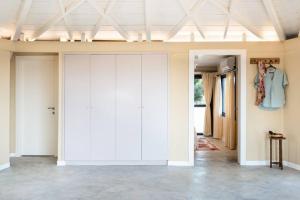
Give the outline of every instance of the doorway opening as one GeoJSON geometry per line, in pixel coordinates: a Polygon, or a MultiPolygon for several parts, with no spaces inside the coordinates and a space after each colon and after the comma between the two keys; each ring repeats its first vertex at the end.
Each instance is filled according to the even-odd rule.
{"type": "Polygon", "coordinates": [[[15,152],[15,156],[57,156],[58,123],[57,116],[58,92],[58,55],[30,55],[16,54],[13,59],[13,65],[14,69],[11,76],[15,76],[15,93],[11,95],[14,100],[15,108],[15,131],[12,131],[11,144],[11,152],[15,152]]]}
{"type": "Polygon", "coordinates": [[[245,162],[246,153],[245,130],[245,112],[246,102],[245,93],[246,86],[245,82],[246,76],[245,72],[246,64],[246,50],[194,50],[190,52],[190,77],[190,98],[190,111],[189,130],[190,140],[189,161],[191,165],[194,165],[194,161],[213,160],[225,160],[231,162],[237,162],[244,166],[245,162]]]}

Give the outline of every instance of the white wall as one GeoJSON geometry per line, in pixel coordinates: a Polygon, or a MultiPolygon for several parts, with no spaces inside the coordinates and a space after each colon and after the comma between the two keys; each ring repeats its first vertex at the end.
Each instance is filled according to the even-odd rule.
{"type": "MultiPolygon", "coordinates": [[[[277,131],[283,131],[283,113],[282,109],[274,112],[267,112],[260,110],[255,104],[255,89],[253,86],[253,81],[257,71],[256,65],[249,65],[250,57],[280,57],[282,60],[281,66],[283,66],[284,60],[284,45],[280,42],[249,42],[187,43],[165,43],[161,42],[143,43],[107,42],[82,43],[78,42],[71,43],[51,42],[12,42],[0,40],[0,46],[3,44],[6,48],[16,52],[38,52],[36,53],[46,52],[58,53],[73,52],[164,52],[169,54],[169,132],[169,160],[174,161],[188,161],[188,146],[189,142],[188,137],[188,88],[189,50],[194,49],[246,49],[247,51],[247,107],[247,125],[246,129],[247,133],[247,160],[258,161],[268,160],[268,142],[266,134],[269,129],[277,131]]],[[[61,154],[60,148],[58,156],[61,154]]]]}

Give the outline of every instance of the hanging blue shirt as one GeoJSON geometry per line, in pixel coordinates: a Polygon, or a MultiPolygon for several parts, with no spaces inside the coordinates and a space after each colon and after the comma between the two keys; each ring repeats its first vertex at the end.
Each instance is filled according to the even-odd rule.
{"type": "MultiPolygon", "coordinates": [[[[288,84],[288,80],[286,74],[282,71],[278,69],[268,68],[264,78],[265,92],[265,96],[264,100],[261,105],[261,107],[269,109],[280,108],[285,104],[285,88],[288,84]]],[[[258,84],[258,76],[256,76],[255,83],[256,88],[258,84]]]]}

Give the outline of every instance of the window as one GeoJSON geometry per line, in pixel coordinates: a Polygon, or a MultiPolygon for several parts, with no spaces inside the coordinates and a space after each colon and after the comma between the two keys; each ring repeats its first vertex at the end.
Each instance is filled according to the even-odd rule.
{"type": "Polygon", "coordinates": [[[221,98],[222,104],[221,102],[222,106],[222,115],[224,118],[226,114],[225,111],[225,104],[226,106],[225,102],[225,98],[226,82],[226,75],[222,75],[221,78],[221,98]]]}
{"type": "Polygon", "coordinates": [[[207,106],[205,104],[204,93],[202,77],[201,75],[195,75],[194,82],[194,97],[195,107],[203,107],[207,106]]]}

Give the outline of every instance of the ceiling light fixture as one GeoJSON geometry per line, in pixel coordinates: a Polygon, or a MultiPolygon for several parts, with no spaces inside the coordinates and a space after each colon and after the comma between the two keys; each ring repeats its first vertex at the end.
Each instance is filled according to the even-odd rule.
{"type": "Polygon", "coordinates": [[[60,42],[67,42],[68,40],[66,38],[62,37],[60,37],[60,42]]]}
{"type": "Polygon", "coordinates": [[[86,42],[86,36],[85,32],[82,32],[81,35],[81,42],[86,42]]]}
{"type": "Polygon", "coordinates": [[[24,33],[21,33],[19,38],[20,40],[20,41],[24,42],[25,41],[25,37],[24,33]]]}

